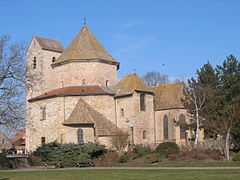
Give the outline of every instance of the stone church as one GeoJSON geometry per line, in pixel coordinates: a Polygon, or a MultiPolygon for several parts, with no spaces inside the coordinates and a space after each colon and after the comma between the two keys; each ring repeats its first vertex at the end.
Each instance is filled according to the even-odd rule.
{"type": "Polygon", "coordinates": [[[174,83],[149,88],[137,74],[129,74],[124,76],[119,82],[117,72],[120,66],[120,62],[110,55],[91,32],[87,26],[83,26],[80,31],[65,50],[59,41],[33,36],[26,54],[28,70],[30,74],[40,77],[37,83],[33,84],[34,88],[27,90],[26,111],[26,149],[30,152],[45,143],[56,141],[62,143],[75,143],[98,142],[111,148],[110,138],[114,136],[128,133],[130,144],[143,144],[156,145],[165,141],[172,141],[181,144],[194,135],[190,132],[186,131],[178,124],[189,122],[186,110],[181,103],[182,92],[184,87],[184,83],[174,83]]]}

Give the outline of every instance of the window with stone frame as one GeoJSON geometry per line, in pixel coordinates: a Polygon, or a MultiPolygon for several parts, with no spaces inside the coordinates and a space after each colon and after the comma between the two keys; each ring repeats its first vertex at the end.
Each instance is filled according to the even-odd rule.
{"type": "Polygon", "coordinates": [[[110,86],[109,85],[109,80],[106,80],[106,87],[110,86]]]}
{"type": "Polygon", "coordinates": [[[54,63],[56,59],[56,57],[52,57],[52,63],[54,63]]]}
{"type": "Polygon", "coordinates": [[[140,109],[141,111],[145,111],[145,95],[146,94],[142,93],[140,95],[140,109]]]}
{"type": "Polygon", "coordinates": [[[84,142],[84,134],[82,129],[78,129],[77,132],[77,136],[78,144],[83,144],[84,142]]]}
{"type": "Polygon", "coordinates": [[[41,137],[41,145],[44,145],[46,142],[46,138],[45,137],[41,137]]]}
{"type": "Polygon", "coordinates": [[[46,120],[46,107],[41,107],[41,120],[46,120]]]}
{"type": "Polygon", "coordinates": [[[121,111],[121,117],[124,117],[124,109],[122,107],[120,111],[121,111]]]}
{"type": "Polygon", "coordinates": [[[37,61],[35,56],[33,59],[33,69],[36,69],[37,64],[36,63],[37,61]]]}
{"type": "Polygon", "coordinates": [[[147,133],[145,129],[143,132],[143,139],[146,139],[147,137],[147,133]]]}
{"type": "Polygon", "coordinates": [[[168,128],[168,116],[166,115],[164,115],[163,120],[163,131],[164,139],[169,139],[168,128]]]}
{"type": "Polygon", "coordinates": [[[185,127],[187,123],[186,124],[186,119],[185,115],[181,113],[179,116],[179,121],[180,135],[180,139],[185,139],[186,137],[186,129],[183,127],[185,127]]]}

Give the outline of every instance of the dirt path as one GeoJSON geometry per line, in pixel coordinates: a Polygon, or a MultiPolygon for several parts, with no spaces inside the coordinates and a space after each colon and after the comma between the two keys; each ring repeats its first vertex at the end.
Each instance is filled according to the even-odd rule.
{"type": "Polygon", "coordinates": [[[132,170],[130,169],[135,170],[222,170],[235,169],[239,169],[240,171],[240,167],[92,167],[88,168],[62,168],[58,169],[52,168],[52,169],[34,168],[19,169],[9,170],[0,170],[0,172],[19,172],[36,171],[43,171],[60,170],[132,170]]]}

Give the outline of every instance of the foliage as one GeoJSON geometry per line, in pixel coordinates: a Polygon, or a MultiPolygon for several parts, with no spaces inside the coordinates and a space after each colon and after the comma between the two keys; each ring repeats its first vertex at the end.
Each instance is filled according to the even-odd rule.
{"type": "Polygon", "coordinates": [[[0,167],[7,168],[12,168],[12,166],[9,160],[6,156],[7,155],[1,154],[0,155],[0,167]]]}
{"type": "Polygon", "coordinates": [[[234,161],[240,161],[240,152],[239,152],[235,154],[234,153],[233,160],[234,161]]]}
{"type": "Polygon", "coordinates": [[[124,163],[128,161],[129,159],[128,155],[125,153],[119,157],[118,162],[120,163],[124,163]]]}
{"type": "Polygon", "coordinates": [[[158,72],[157,72],[151,71],[153,72],[147,72],[142,78],[147,85],[151,87],[152,86],[156,86],[163,85],[169,83],[169,80],[167,75],[162,75],[158,72]]]}
{"type": "Polygon", "coordinates": [[[143,156],[147,154],[151,153],[151,151],[152,151],[150,146],[146,145],[138,144],[139,145],[135,145],[133,149],[133,152],[137,154],[139,156],[143,156]]]}
{"type": "Polygon", "coordinates": [[[111,136],[111,137],[110,141],[113,147],[115,148],[119,155],[120,156],[122,155],[125,149],[129,143],[128,136],[128,134],[122,133],[118,134],[114,136],[111,136]]]}
{"type": "Polygon", "coordinates": [[[178,154],[180,152],[180,148],[179,147],[176,143],[172,142],[164,142],[160,144],[159,144],[156,149],[156,152],[163,157],[167,157],[172,154],[178,154]]]}
{"type": "Polygon", "coordinates": [[[149,160],[150,161],[152,162],[150,163],[155,163],[160,162],[164,159],[163,158],[159,153],[152,153],[145,155],[144,158],[149,160]]]}
{"type": "Polygon", "coordinates": [[[32,154],[34,155],[42,158],[43,161],[62,162],[63,162],[65,166],[72,166],[74,162],[79,161],[91,160],[93,158],[97,157],[105,152],[105,146],[101,145],[97,143],[76,144],[61,144],[56,142],[52,142],[44,145],[42,147],[38,147],[34,153],[32,154]]]}

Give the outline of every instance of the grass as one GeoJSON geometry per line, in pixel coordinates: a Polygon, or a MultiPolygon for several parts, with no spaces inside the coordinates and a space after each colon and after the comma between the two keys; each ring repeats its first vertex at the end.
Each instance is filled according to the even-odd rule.
{"type": "Polygon", "coordinates": [[[119,164],[115,166],[120,167],[240,167],[240,161],[238,162],[224,162],[208,163],[184,163],[186,162],[178,163],[174,163],[158,164],[119,164]]]}
{"type": "Polygon", "coordinates": [[[178,179],[191,180],[200,180],[204,179],[209,180],[223,180],[227,179],[236,180],[240,179],[240,170],[53,170],[49,171],[41,171],[19,172],[0,172],[0,180],[67,180],[110,180],[146,180],[151,179],[158,180],[163,179],[174,180],[178,179]]]}

